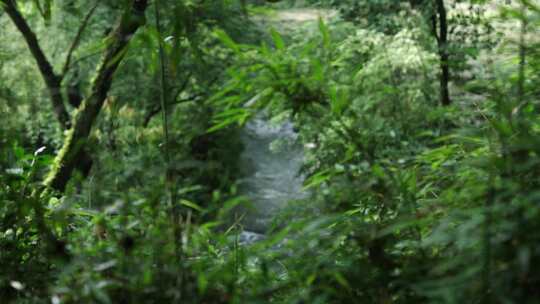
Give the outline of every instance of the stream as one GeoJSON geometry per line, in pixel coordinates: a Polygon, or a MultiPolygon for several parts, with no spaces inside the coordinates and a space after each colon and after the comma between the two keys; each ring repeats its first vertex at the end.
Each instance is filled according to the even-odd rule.
{"type": "MultiPolygon", "coordinates": [[[[296,200],[305,199],[307,194],[303,189],[304,177],[299,174],[303,162],[304,154],[303,148],[298,139],[298,134],[294,131],[293,124],[289,119],[279,123],[271,122],[265,113],[261,113],[246,124],[241,135],[244,150],[240,158],[242,178],[239,182],[241,194],[245,196],[250,200],[250,204],[240,210],[243,217],[241,222],[244,231],[240,236],[240,243],[251,243],[264,238],[264,234],[272,227],[272,221],[276,215],[290,203],[296,200]]],[[[308,9],[289,9],[279,11],[272,20],[265,20],[271,26],[283,29],[291,26],[296,28],[300,25],[311,24],[316,28],[316,21],[320,18],[327,20],[332,18],[338,13],[330,10],[308,9]]]]}
{"type": "Polygon", "coordinates": [[[250,203],[247,207],[243,208],[244,216],[242,224],[246,232],[244,236],[257,237],[251,233],[263,234],[271,227],[273,217],[290,202],[305,198],[307,194],[303,189],[304,177],[299,174],[303,161],[303,148],[298,140],[298,136],[294,130],[292,122],[286,121],[278,123],[270,122],[264,115],[260,114],[247,123],[241,135],[241,139],[244,146],[244,150],[240,158],[243,177],[239,182],[241,194],[249,198],[250,203]]]}

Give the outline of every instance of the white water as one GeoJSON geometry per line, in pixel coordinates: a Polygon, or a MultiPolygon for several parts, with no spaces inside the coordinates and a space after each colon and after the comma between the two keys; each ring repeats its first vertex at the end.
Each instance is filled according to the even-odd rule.
{"type": "Polygon", "coordinates": [[[302,189],[304,179],[299,173],[303,160],[303,150],[298,141],[298,136],[294,131],[292,123],[288,121],[277,124],[269,122],[262,114],[253,119],[245,126],[241,138],[244,145],[244,150],[241,156],[242,172],[244,177],[240,182],[240,189],[243,195],[247,196],[251,202],[251,206],[242,210],[245,214],[243,222],[245,230],[260,233],[264,233],[269,227],[274,216],[291,201],[305,198],[306,194],[302,189]]]}
{"type": "MultiPolygon", "coordinates": [[[[288,121],[277,124],[269,122],[263,114],[249,122],[244,129],[242,136],[242,141],[245,148],[241,156],[242,171],[244,178],[240,181],[241,193],[251,199],[251,207],[241,210],[245,216],[242,223],[245,231],[240,235],[240,242],[246,244],[252,243],[264,238],[263,234],[271,227],[273,217],[289,203],[295,200],[306,198],[307,194],[302,189],[304,179],[299,173],[303,160],[303,147],[298,141],[297,135],[294,131],[292,122],[288,121]]],[[[321,18],[327,21],[336,16],[337,12],[331,10],[309,9],[290,9],[279,11],[275,17],[264,21],[279,29],[296,28],[300,25],[315,22],[321,18]]]]}

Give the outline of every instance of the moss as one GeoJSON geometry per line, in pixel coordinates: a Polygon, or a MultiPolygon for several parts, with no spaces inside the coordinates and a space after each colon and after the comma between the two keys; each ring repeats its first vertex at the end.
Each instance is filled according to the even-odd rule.
{"type": "MultiPolygon", "coordinates": [[[[73,120],[73,127],[68,131],[62,148],[56,158],[49,173],[44,182],[45,186],[56,190],[63,191],[77,164],[84,156],[83,149],[86,144],[94,122],[103,105],[112,81],[112,77],[125,53],[124,50],[131,37],[140,26],[144,25],[145,21],[144,11],[134,7],[133,11],[128,11],[123,15],[114,32],[114,34],[109,37],[110,41],[102,59],[92,83],[90,96],[85,99],[76,113],[73,120]]],[[[146,9],[146,1],[135,1],[134,6],[145,4],[143,7],[146,9]]]]}

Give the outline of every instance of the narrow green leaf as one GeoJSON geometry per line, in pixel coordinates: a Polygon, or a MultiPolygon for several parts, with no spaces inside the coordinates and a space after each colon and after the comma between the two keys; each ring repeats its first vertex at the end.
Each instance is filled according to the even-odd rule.
{"type": "Polygon", "coordinates": [[[271,35],[275,45],[276,49],[280,50],[281,51],[285,49],[285,45],[284,41],[282,37],[276,30],[272,29],[271,30],[271,35]]]}
{"type": "Polygon", "coordinates": [[[319,29],[322,35],[323,40],[323,44],[326,50],[327,49],[330,47],[331,40],[330,39],[330,33],[328,27],[322,18],[319,18],[319,29]]]}
{"type": "Polygon", "coordinates": [[[228,47],[236,53],[240,55],[241,51],[240,47],[225,31],[221,30],[217,30],[215,31],[214,32],[215,36],[226,46],[228,47]]]}
{"type": "Polygon", "coordinates": [[[205,209],[202,208],[196,204],[190,201],[183,199],[181,201],[180,199],[180,204],[191,208],[196,210],[200,212],[201,212],[205,209]]]}

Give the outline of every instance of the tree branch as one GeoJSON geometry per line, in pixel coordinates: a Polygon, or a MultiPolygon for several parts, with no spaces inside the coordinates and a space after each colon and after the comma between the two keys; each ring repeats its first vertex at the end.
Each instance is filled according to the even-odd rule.
{"type": "MultiPolygon", "coordinates": [[[[184,92],[188,85],[191,78],[192,73],[190,72],[186,78],[178,88],[177,92],[175,94],[172,102],[168,106],[176,105],[178,104],[195,101],[203,97],[205,93],[200,93],[192,95],[186,98],[178,99],[181,93],[184,92]]],[[[149,111],[145,116],[143,123],[143,127],[147,127],[150,121],[153,117],[161,112],[161,107],[157,106],[149,111]]],[[[208,84],[210,86],[216,82],[219,78],[219,76],[215,76],[208,84]]]]}
{"type": "Polygon", "coordinates": [[[70,130],[65,140],[62,148],[55,160],[53,167],[49,173],[44,183],[48,187],[63,192],[65,187],[78,163],[85,154],[84,149],[87,143],[93,124],[97,117],[103,105],[111,86],[113,76],[125,55],[128,44],[138,28],[145,24],[145,11],[147,7],[147,0],[133,0],[129,9],[123,14],[112,33],[107,38],[108,44],[91,86],[90,95],[84,99],[76,113],[73,120],[73,126],[70,130]]]}
{"type": "Polygon", "coordinates": [[[430,19],[431,19],[431,32],[435,39],[436,39],[438,45],[440,42],[440,38],[438,34],[437,28],[438,28],[437,24],[437,20],[438,18],[436,13],[433,13],[430,19]]]}
{"type": "Polygon", "coordinates": [[[37,38],[22,15],[17,8],[15,0],[0,0],[0,3],[12,21],[24,38],[38,66],[38,68],[43,78],[48,89],[55,114],[58,120],[64,129],[68,129],[70,125],[70,120],[69,115],[64,104],[60,88],[61,88],[61,78],[55,74],[52,66],[46,57],[40,46],[37,38]]]}
{"type": "Polygon", "coordinates": [[[73,53],[78,46],[81,40],[83,32],[84,32],[91,18],[98,6],[101,0],[97,0],[93,7],[90,9],[84,18],[71,45],[70,46],[60,77],[63,79],[68,71],[70,67],[73,53]]]}
{"type": "Polygon", "coordinates": [[[72,65],[89,59],[93,57],[101,54],[102,53],[101,51],[97,51],[83,56],[76,59],[72,62],[72,65]]]}
{"type": "MultiPolygon", "coordinates": [[[[145,116],[144,120],[143,121],[143,127],[147,127],[150,121],[153,117],[161,112],[162,108],[158,106],[149,111],[145,116]]],[[[168,106],[176,105],[184,103],[196,101],[197,99],[201,98],[203,94],[196,94],[179,100],[175,99],[173,103],[172,101],[168,106]]]]}

